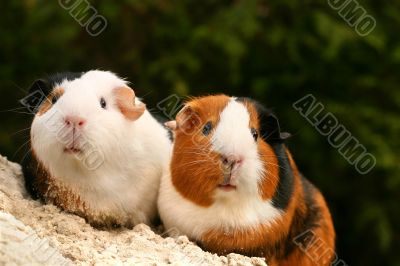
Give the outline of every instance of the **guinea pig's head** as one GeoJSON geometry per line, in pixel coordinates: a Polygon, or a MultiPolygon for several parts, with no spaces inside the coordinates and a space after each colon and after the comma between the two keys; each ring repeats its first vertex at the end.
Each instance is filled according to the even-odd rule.
{"type": "Polygon", "coordinates": [[[264,198],[272,197],[273,192],[278,182],[277,172],[278,162],[271,144],[282,143],[286,135],[280,132],[277,118],[268,110],[255,101],[247,98],[237,98],[224,95],[217,95],[198,98],[188,101],[177,115],[175,120],[166,124],[173,129],[175,134],[175,141],[171,167],[172,182],[175,188],[185,197],[199,205],[208,206],[218,199],[224,200],[237,199],[241,195],[258,195],[263,194],[264,198]]]}
{"type": "Polygon", "coordinates": [[[145,105],[135,98],[135,92],[127,86],[126,82],[110,72],[96,70],[78,74],[58,74],[47,79],[36,80],[30,90],[30,95],[36,97],[41,95],[42,99],[36,100],[37,106],[34,110],[35,115],[31,127],[31,148],[33,153],[41,163],[54,172],[58,172],[62,169],[78,168],[84,170],[94,170],[100,167],[104,163],[111,160],[117,160],[129,138],[127,134],[135,125],[134,121],[140,118],[145,110],[145,105]]]}

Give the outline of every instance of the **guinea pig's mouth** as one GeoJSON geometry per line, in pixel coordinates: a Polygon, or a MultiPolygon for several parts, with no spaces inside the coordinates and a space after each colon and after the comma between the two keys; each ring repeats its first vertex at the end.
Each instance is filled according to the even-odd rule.
{"type": "Polygon", "coordinates": [[[224,180],[220,185],[219,183],[218,188],[222,190],[227,192],[236,190],[236,186],[234,183],[234,182],[236,178],[236,172],[230,171],[224,173],[224,180]]]}
{"type": "Polygon", "coordinates": [[[222,183],[218,184],[218,188],[222,190],[227,192],[236,190],[236,182],[238,175],[240,164],[232,164],[230,165],[222,165],[222,169],[223,179],[222,183]]]}
{"type": "Polygon", "coordinates": [[[81,152],[81,150],[77,148],[73,147],[69,148],[65,147],[64,150],[65,153],[70,154],[77,154],[81,152]]]}
{"type": "Polygon", "coordinates": [[[220,189],[227,192],[236,190],[236,185],[228,184],[219,184],[218,187],[220,189]]]}

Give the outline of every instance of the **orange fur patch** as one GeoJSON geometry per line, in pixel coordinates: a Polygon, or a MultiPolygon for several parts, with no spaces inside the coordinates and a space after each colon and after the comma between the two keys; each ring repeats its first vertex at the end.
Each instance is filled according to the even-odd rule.
{"type": "Polygon", "coordinates": [[[270,258],[272,254],[267,254],[269,245],[278,241],[284,236],[280,230],[277,231],[274,229],[282,227],[282,221],[278,221],[273,225],[260,225],[254,228],[238,229],[228,232],[218,229],[211,230],[205,233],[201,238],[201,242],[207,250],[221,255],[225,255],[233,252],[250,256],[257,256],[270,258]]]}
{"type": "Polygon", "coordinates": [[[260,140],[258,145],[259,153],[261,160],[263,161],[264,169],[266,169],[266,174],[264,174],[262,181],[259,185],[259,187],[261,194],[263,200],[267,200],[271,199],[274,195],[278,185],[279,179],[279,163],[277,158],[271,146],[262,140],[260,140]]]}
{"type": "Polygon", "coordinates": [[[214,126],[218,123],[220,114],[230,100],[229,96],[221,95],[211,96],[195,99],[187,103],[186,106],[190,107],[190,113],[183,112],[177,115],[177,122],[178,126],[175,132],[175,141],[171,165],[171,172],[173,185],[182,196],[201,206],[210,206],[213,202],[213,195],[217,186],[223,181],[223,176],[219,166],[219,155],[210,151],[210,147],[209,136],[202,136],[201,131],[204,124],[210,121],[214,126]],[[183,123],[189,123],[193,127],[189,130],[183,123]]]}
{"type": "Polygon", "coordinates": [[[64,89],[59,87],[54,89],[41,104],[38,110],[37,115],[40,116],[47,112],[53,105],[52,102],[53,97],[61,97],[64,93],[65,92],[64,89]]]}

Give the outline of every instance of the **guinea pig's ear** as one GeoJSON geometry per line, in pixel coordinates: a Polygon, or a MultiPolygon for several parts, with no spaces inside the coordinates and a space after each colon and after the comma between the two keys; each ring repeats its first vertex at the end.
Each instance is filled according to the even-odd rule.
{"type": "Polygon", "coordinates": [[[176,116],[175,129],[178,129],[183,131],[186,133],[190,133],[197,128],[197,126],[201,124],[201,122],[200,118],[193,108],[192,107],[187,105],[182,108],[176,116]]]}
{"type": "Polygon", "coordinates": [[[29,94],[22,99],[20,100],[21,106],[22,105],[28,109],[31,113],[36,113],[40,106],[42,102],[46,99],[47,95],[49,95],[52,90],[52,88],[48,81],[43,79],[37,79],[31,86],[29,90],[29,94]]]}
{"type": "Polygon", "coordinates": [[[127,87],[120,87],[113,89],[113,93],[116,100],[116,104],[119,109],[124,116],[128,119],[132,121],[134,121],[138,119],[144,112],[146,108],[145,104],[138,102],[135,101],[135,94],[133,90],[131,88],[127,87]]]}
{"type": "Polygon", "coordinates": [[[262,119],[265,121],[262,121],[263,135],[266,140],[266,141],[273,142],[282,142],[289,138],[291,134],[287,132],[281,132],[281,131],[278,118],[273,114],[271,113],[262,119]]]}
{"type": "Polygon", "coordinates": [[[172,130],[176,130],[177,128],[177,124],[176,120],[172,120],[172,121],[165,122],[164,124],[168,129],[172,130]]]}

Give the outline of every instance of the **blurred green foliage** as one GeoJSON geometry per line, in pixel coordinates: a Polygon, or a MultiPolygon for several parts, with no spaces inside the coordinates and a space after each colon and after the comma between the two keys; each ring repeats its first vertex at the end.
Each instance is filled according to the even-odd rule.
{"type": "Polygon", "coordinates": [[[302,172],[322,190],[331,208],[336,227],[338,256],[349,265],[400,265],[399,249],[400,245],[400,156],[400,96],[398,71],[400,67],[400,1],[383,2],[364,0],[358,2],[377,20],[377,27],[367,37],[361,37],[324,1],[309,0],[231,1],[220,0],[154,1],[125,0],[117,1],[90,1],[107,20],[108,25],[105,31],[97,37],[92,37],[55,1],[33,0],[11,0],[2,2],[2,13],[0,17],[0,86],[1,98],[0,153],[17,162],[22,155],[18,149],[28,138],[29,115],[22,109],[4,111],[19,107],[18,99],[22,98],[33,79],[59,71],[84,71],[95,68],[113,71],[130,80],[139,96],[143,96],[148,106],[155,108],[157,102],[174,93],[181,96],[217,93],[252,97],[273,108],[280,118],[282,128],[294,134],[288,144],[302,172]],[[311,92],[377,159],[377,165],[371,173],[362,176],[292,107],[293,102],[311,92]]]}

